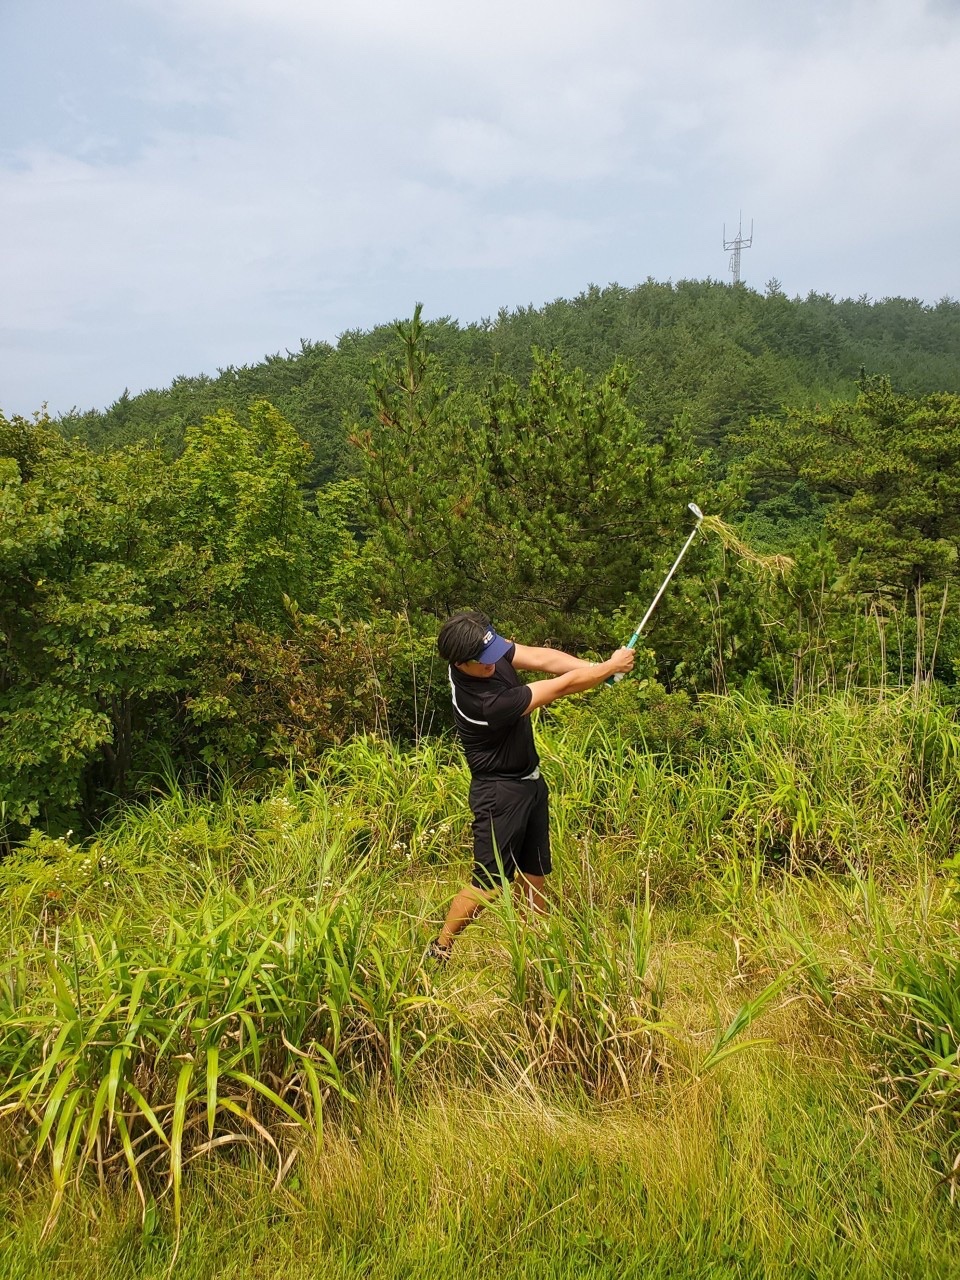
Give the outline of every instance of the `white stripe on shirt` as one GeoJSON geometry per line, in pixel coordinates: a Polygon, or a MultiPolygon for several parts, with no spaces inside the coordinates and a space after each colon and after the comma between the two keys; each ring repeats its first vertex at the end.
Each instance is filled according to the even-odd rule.
{"type": "Polygon", "coordinates": [[[452,671],[448,667],[448,675],[451,691],[452,701],[455,711],[465,720],[469,723],[477,725],[489,726],[489,721],[473,719],[465,714],[460,707],[457,701],[456,694],[456,690],[452,675],[452,671]]]}

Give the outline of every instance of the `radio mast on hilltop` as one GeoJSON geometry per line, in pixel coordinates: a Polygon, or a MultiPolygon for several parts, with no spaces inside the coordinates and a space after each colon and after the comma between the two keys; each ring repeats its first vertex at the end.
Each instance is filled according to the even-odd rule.
{"type": "Polygon", "coordinates": [[[742,234],[742,210],[739,217],[738,230],[735,238],[728,240],[725,233],[725,223],[723,227],[723,247],[725,251],[732,251],[729,264],[729,268],[733,276],[733,283],[738,285],[741,281],[740,269],[741,263],[741,249],[752,247],[753,231],[753,220],[751,220],[749,237],[744,238],[742,234]]]}

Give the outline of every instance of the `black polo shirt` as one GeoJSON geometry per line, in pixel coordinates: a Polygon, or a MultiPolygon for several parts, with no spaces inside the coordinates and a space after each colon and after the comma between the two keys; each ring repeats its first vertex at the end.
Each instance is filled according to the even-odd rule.
{"type": "Polygon", "coordinates": [[[516,646],[511,646],[506,655],[496,663],[494,672],[488,679],[468,676],[451,664],[449,671],[455,723],[473,776],[525,777],[539,767],[539,758],[535,747],[531,719],[526,713],[532,699],[530,686],[521,683],[512,665],[516,646]]]}

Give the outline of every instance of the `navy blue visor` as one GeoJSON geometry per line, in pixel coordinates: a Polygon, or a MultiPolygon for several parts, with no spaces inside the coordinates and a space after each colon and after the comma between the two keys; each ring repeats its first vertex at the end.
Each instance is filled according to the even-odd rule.
{"type": "Polygon", "coordinates": [[[483,638],[483,647],[478,655],[472,660],[484,664],[496,663],[499,659],[505,656],[512,646],[512,642],[498,635],[492,627],[488,627],[483,638]]]}

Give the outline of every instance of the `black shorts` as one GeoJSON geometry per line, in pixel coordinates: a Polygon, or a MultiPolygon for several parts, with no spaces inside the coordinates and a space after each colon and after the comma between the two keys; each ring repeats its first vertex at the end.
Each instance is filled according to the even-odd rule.
{"type": "Polygon", "coordinates": [[[551,870],[547,785],[543,779],[519,780],[484,777],[471,781],[469,800],[474,819],[472,826],[474,837],[474,864],[473,885],[484,889],[497,888],[503,876],[512,881],[517,871],[531,875],[547,875],[551,870]]]}

